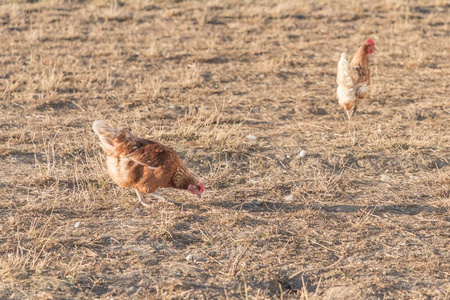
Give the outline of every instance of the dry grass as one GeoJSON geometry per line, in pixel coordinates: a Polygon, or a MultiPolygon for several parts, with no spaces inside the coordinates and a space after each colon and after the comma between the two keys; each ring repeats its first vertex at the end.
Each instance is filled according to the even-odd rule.
{"type": "Polygon", "coordinates": [[[55,1],[6,2],[0,5],[1,34],[0,133],[0,299],[109,298],[130,299],[163,298],[317,299],[450,299],[450,267],[449,220],[450,207],[449,4],[445,1],[157,1],[55,1]],[[140,135],[174,146],[194,172],[202,176],[208,187],[201,202],[187,193],[168,190],[161,193],[186,204],[183,209],[155,201],[153,210],[139,206],[134,193],[117,188],[106,173],[104,159],[91,128],[92,121],[101,118],[132,129],[140,135]],[[371,61],[373,76],[370,99],[365,102],[350,125],[334,97],[336,64],[341,51],[353,52],[366,37],[374,38],[377,47],[371,61]],[[304,157],[297,156],[301,149],[307,151],[304,157]]]}

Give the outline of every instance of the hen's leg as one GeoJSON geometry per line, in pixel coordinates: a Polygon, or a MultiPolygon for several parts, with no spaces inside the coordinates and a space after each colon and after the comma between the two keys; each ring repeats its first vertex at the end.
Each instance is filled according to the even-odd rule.
{"type": "Polygon", "coordinates": [[[156,193],[152,193],[151,195],[158,199],[162,200],[168,203],[178,205],[182,205],[181,203],[174,201],[170,199],[164,197],[156,193]]]}
{"type": "MultiPolygon", "coordinates": [[[[181,205],[182,204],[164,197],[156,193],[151,193],[150,195],[160,200],[162,200],[168,203],[177,205],[181,205]]],[[[151,204],[144,201],[144,198],[141,192],[136,189],[135,190],[135,191],[139,199],[139,201],[142,205],[146,207],[150,207],[152,206],[151,204]]]]}
{"type": "Polygon", "coordinates": [[[352,110],[346,110],[346,112],[349,122],[351,119],[351,117],[353,113],[352,114],[352,110]]]}
{"type": "Polygon", "coordinates": [[[354,106],[349,110],[346,110],[347,115],[349,122],[351,119],[351,118],[355,113],[357,109],[357,106],[356,105],[354,106]]]}
{"type": "Polygon", "coordinates": [[[136,189],[135,190],[135,191],[139,199],[139,201],[143,206],[147,207],[151,207],[151,204],[145,202],[144,199],[144,198],[141,192],[136,189]]]}

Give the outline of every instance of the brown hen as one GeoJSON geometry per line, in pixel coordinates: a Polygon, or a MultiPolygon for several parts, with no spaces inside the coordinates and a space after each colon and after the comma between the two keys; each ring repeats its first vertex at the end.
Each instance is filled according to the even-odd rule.
{"type": "Polygon", "coordinates": [[[101,146],[105,152],[107,157],[107,165],[109,173],[115,183],[124,188],[134,188],[138,196],[139,200],[144,206],[150,205],[144,201],[141,192],[146,193],[150,193],[154,196],[169,202],[173,202],[153,192],[161,188],[172,188],[191,191],[190,192],[200,197],[204,190],[204,185],[188,170],[174,150],[166,146],[156,142],[140,138],[131,133],[131,129],[117,129],[101,120],[93,122],[93,130],[99,138],[101,142],[101,146]]]}
{"type": "Polygon", "coordinates": [[[368,86],[370,83],[369,54],[372,54],[374,50],[374,41],[368,38],[365,43],[360,47],[353,57],[352,62],[348,62],[346,53],[342,53],[338,64],[337,79],[336,81],[338,85],[337,92],[337,96],[340,104],[346,112],[349,120],[357,108],[359,100],[365,98],[368,93],[368,86]]]}

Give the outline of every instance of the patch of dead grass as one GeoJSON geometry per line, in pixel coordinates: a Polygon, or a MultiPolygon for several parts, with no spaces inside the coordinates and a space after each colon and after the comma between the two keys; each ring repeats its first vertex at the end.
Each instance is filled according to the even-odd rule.
{"type": "Polygon", "coordinates": [[[32,3],[12,1],[0,5],[0,18],[2,22],[0,108],[0,298],[188,298],[315,299],[342,298],[448,298],[449,163],[448,46],[448,5],[443,1],[320,1],[301,3],[293,1],[259,2],[226,1],[186,2],[109,1],[65,2],[57,0],[32,3]],[[162,190],[161,194],[184,203],[182,209],[155,202],[152,209],[142,209],[133,193],[116,187],[107,174],[104,156],[91,129],[92,120],[105,119],[120,127],[130,127],[137,135],[162,142],[176,149],[191,169],[206,182],[205,197],[199,201],[182,191],[162,190]],[[370,99],[364,101],[352,122],[348,124],[334,96],[336,63],[342,50],[352,54],[366,37],[372,37],[377,45],[370,62],[373,76],[370,99]],[[306,151],[304,157],[296,157],[300,150],[306,151]]]}

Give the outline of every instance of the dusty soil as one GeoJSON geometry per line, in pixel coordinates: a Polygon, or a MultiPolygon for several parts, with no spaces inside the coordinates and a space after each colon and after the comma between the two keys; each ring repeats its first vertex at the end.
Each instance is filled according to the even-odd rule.
{"type": "Polygon", "coordinates": [[[281,299],[450,299],[450,102],[450,46],[449,5],[447,1],[339,1],[155,1],[114,2],[54,1],[3,3],[0,7],[0,93],[0,299],[152,299],[281,299]],[[150,210],[139,205],[135,193],[115,186],[106,172],[105,158],[90,127],[95,119],[105,119],[118,126],[128,127],[141,136],[162,142],[175,148],[188,166],[204,180],[207,189],[202,200],[182,191],[164,190],[160,193],[184,204],[183,208],[156,201],[150,210]],[[370,57],[373,76],[370,98],[362,102],[356,116],[349,123],[335,98],[335,69],[342,50],[352,54],[368,36],[376,42],[375,53],[370,57]]]}

